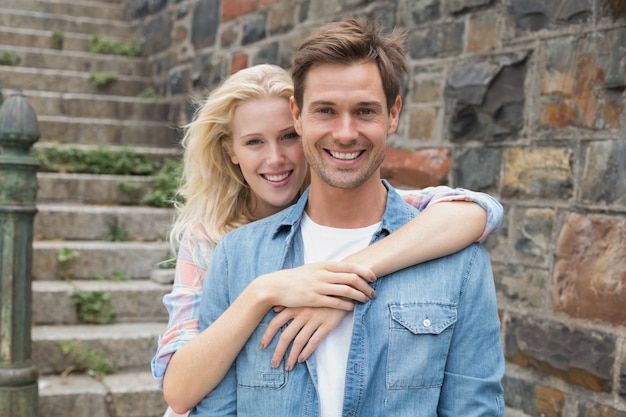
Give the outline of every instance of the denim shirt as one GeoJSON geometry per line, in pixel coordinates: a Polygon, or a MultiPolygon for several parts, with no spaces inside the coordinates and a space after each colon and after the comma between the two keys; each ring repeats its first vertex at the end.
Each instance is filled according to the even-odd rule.
{"type": "MultiPolygon", "coordinates": [[[[504,374],[504,361],[500,339],[500,328],[494,284],[488,255],[480,244],[476,243],[454,254],[407,268],[378,279],[372,286],[378,296],[365,304],[357,303],[354,312],[354,327],[346,371],[343,416],[383,416],[406,417],[447,416],[504,416],[504,404],[501,380],[504,374]]],[[[192,410],[190,416],[227,416],[252,417],[319,416],[315,355],[286,372],[283,363],[277,368],[271,368],[271,357],[280,335],[275,336],[270,346],[263,350],[259,348],[261,337],[275,313],[270,311],[251,336],[222,382],[192,410]]],[[[214,322],[255,277],[284,268],[303,265],[303,246],[299,225],[308,197],[307,191],[296,204],[272,216],[241,227],[226,235],[216,248],[203,290],[200,312],[200,331],[214,322]]],[[[407,203],[383,180],[388,190],[387,204],[379,230],[373,235],[372,243],[397,230],[419,213],[407,203]]]]}

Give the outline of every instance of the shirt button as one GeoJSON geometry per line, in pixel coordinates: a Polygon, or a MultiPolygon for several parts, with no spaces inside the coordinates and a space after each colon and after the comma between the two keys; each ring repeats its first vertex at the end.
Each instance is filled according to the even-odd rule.
{"type": "Polygon", "coordinates": [[[423,326],[426,327],[430,327],[431,325],[431,321],[429,319],[425,319],[423,322],[423,326]]]}

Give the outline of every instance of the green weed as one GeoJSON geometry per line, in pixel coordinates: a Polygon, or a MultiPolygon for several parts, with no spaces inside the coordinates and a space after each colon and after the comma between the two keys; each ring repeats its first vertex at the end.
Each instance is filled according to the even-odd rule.
{"type": "Polygon", "coordinates": [[[82,322],[96,324],[110,324],[114,319],[116,314],[111,305],[111,297],[109,293],[104,291],[84,291],[75,289],[70,295],[70,302],[76,306],[78,318],[82,322]]]}
{"type": "Polygon", "coordinates": [[[140,56],[143,47],[142,42],[132,38],[127,42],[122,42],[112,39],[95,35],[90,39],[90,52],[100,54],[116,55],[133,57],[140,56]]]}
{"type": "Polygon", "coordinates": [[[113,82],[117,80],[118,75],[116,73],[108,72],[102,72],[96,73],[91,75],[90,80],[95,84],[97,88],[102,89],[109,85],[113,82]]]}
{"type": "Polygon", "coordinates": [[[84,372],[100,380],[105,376],[115,372],[113,365],[103,354],[94,351],[88,347],[80,347],[69,341],[59,342],[59,346],[64,356],[68,357],[73,363],[67,369],[63,371],[62,376],[66,376],[73,372],[84,372]]]}

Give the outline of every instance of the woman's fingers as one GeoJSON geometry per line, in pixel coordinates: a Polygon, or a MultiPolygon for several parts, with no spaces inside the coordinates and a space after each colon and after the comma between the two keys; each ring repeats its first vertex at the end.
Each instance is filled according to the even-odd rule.
{"type": "Polygon", "coordinates": [[[283,330],[273,354],[271,362],[271,367],[278,367],[281,361],[285,356],[290,344],[291,348],[285,364],[285,370],[292,370],[297,362],[302,362],[310,356],[320,343],[341,321],[347,312],[330,308],[287,308],[272,319],[266,331],[262,337],[261,348],[265,348],[273,338],[281,327],[291,320],[288,326],[283,330]]]}

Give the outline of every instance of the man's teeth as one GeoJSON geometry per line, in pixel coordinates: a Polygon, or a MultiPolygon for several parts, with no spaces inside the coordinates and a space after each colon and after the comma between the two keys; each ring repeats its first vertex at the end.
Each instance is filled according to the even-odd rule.
{"type": "Polygon", "coordinates": [[[357,158],[360,154],[360,152],[342,153],[337,152],[333,151],[329,151],[329,152],[334,158],[344,160],[352,160],[357,158]]]}
{"type": "Polygon", "coordinates": [[[274,182],[279,182],[285,179],[289,176],[289,173],[283,173],[285,174],[275,175],[265,174],[264,177],[268,180],[274,182]]]}

